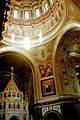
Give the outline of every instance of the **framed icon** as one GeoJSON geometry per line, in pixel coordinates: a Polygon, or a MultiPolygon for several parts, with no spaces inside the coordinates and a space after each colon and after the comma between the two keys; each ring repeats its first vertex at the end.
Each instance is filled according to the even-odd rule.
{"type": "Polygon", "coordinates": [[[43,97],[51,95],[55,95],[56,93],[55,87],[54,78],[49,78],[51,79],[43,80],[41,82],[42,94],[43,97]]]}

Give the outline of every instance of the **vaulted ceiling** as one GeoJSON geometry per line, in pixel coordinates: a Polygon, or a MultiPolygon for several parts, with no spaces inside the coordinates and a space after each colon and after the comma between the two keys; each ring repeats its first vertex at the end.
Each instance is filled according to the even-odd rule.
{"type": "Polygon", "coordinates": [[[30,67],[30,66],[27,61],[28,61],[27,58],[25,60],[24,56],[21,55],[17,53],[13,52],[7,52],[0,55],[0,92],[2,92],[5,88],[10,79],[11,67],[12,65],[14,68],[14,79],[17,85],[21,92],[22,90],[24,93],[25,89],[25,83],[27,88],[29,81],[30,78],[31,80],[32,75],[32,71],[30,67]]]}

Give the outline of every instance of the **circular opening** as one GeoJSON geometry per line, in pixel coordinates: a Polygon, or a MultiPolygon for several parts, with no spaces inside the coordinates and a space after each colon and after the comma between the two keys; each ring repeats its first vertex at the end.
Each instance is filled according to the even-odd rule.
{"type": "Polygon", "coordinates": [[[61,117],[59,113],[54,111],[48,111],[50,112],[46,113],[43,119],[44,120],[61,120],[61,117]]]}

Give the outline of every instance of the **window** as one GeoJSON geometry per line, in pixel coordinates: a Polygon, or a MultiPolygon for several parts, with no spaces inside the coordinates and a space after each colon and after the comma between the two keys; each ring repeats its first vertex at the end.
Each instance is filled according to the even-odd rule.
{"type": "Polygon", "coordinates": [[[20,108],[20,104],[17,104],[17,108],[19,109],[20,108]]]}
{"type": "Polygon", "coordinates": [[[29,11],[27,9],[24,13],[24,17],[26,20],[29,19],[30,15],[29,17],[29,11]]]}
{"type": "Polygon", "coordinates": [[[48,11],[48,4],[46,2],[44,5],[44,12],[48,11]]]}
{"type": "Polygon", "coordinates": [[[19,94],[17,94],[17,97],[19,97],[19,94]]]}
{"type": "Polygon", "coordinates": [[[11,104],[9,102],[8,108],[11,108],[11,104]]]}
{"type": "Polygon", "coordinates": [[[36,12],[36,17],[39,17],[40,15],[40,11],[37,7],[36,12]]]}
{"type": "Polygon", "coordinates": [[[18,17],[18,10],[14,10],[13,16],[16,20],[18,17]]]}
{"type": "Polygon", "coordinates": [[[23,106],[23,109],[26,110],[26,106],[23,106]]]}
{"type": "Polygon", "coordinates": [[[6,97],[6,93],[4,93],[4,99],[6,97]]]}

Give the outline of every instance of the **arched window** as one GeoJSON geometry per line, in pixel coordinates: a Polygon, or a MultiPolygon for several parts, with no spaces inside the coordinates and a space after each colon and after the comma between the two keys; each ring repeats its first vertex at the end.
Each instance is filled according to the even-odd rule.
{"type": "Polygon", "coordinates": [[[40,11],[37,7],[36,9],[36,17],[39,17],[40,15],[40,11]]]}
{"type": "Polygon", "coordinates": [[[11,104],[9,102],[8,108],[11,108],[11,104]]]}
{"type": "Polygon", "coordinates": [[[26,20],[30,18],[29,11],[27,9],[24,13],[24,17],[26,20]]]}
{"type": "Polygon", "coordinates": [[[48,10],[48,5],[47,1],[44,5],[44,12],[47,12],[48,10]]]}
{"type": "Polygon", "coordinates": [[[17,94],[17,97],[19,97],[19,94],[17,94]]]}
{"type": "Polygon", "coordinates": [[[6,93],[4,91],[4,98],[6,98],[6,93]]]}
{"type": "Polygon", "coordinates": [[[23,109],[26,110],[26,106],[23,106],[23,109]]]}
{"type": "Polygon", "coordinates": [[[20,108],[20,104],[17,104],[17,108],[19,109],[20,108]]]}
{"type": "Polygon", "coordinates": [[[18,17],[18,10],[15,9],[13,15],[13,16],[16,20],[18,17]]]}

